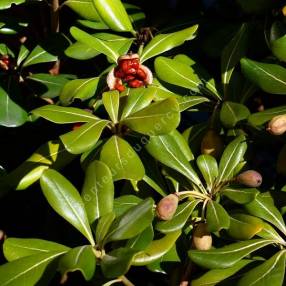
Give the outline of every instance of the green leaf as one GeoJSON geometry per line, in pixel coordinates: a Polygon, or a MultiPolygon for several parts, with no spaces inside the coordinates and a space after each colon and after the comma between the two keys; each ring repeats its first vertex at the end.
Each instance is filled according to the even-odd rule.
{"type": "Polygon", "coordinates": [[[45,106],[32,110],[31,113],[37,116],[43,117],[47,120],[51,121],[58,124],[74,123],[81,122],[92,122],[97,121],[98,123],[98,118],[93,115],[89,112],[78,108],[70,107],[64,107],[53,105],[45,105],[45,106]]]}
{"type": "Polygon", "coordinates": [[[129,17],[121,1],[119,0],[93,0],[93,3],[100,17],[104,22],[105,24],[109,26],[112,30],[121,32],[122,31],[133,31],[132,25],[129,17]]]}
{"type": "Polygon", "coordinates": [[[266,239],[272,239],[273,241],[277,241],[279,244],[286,245],[286,243],[285,241],[277,232],[271,225],[266,222],[262,220],[261,221],[263,225],[263,229],[260,232],[256,234],[257,236],[266,239]]]}
{"type": "Polygon", "coordinates": [[[18,5],[23,3],[27,1],[25,0],[2,0],[0,4],[0,10],[8,9],[9,8],[13,5],[18,5]]]}
{"type": "Polygon", "coordinates": [[[286,107],[285,105],[281,105],[281,106],[265,110],[266,111],[263,111],[251,114],[248,119],[248,122],[254,126],[261,125],[272,119],[273,117],[278,115],[282,115],[286,114],[286,107]]]}
{"type": "Polygon", "coordinates": [[[239,204],[245,204],[249,203],[254,200],[257,194],[259,193],[257,189],[253,188],[242,188],[238,186],[228,186],[224,188],[219,192],[224,196],[225,196],[231,200],[239,204]]]}
{"type": "Polygon", "coordinates": [[[105,277],[109,278],[113,278],[118,277],[125,274],[129,269],[131,265],[134,255],[139,251],[129,248],[125,247],[121,247],[121,248],[116,249],[103,256],[103,257],[101,261],[101,268],[103,273],[105,277]]]}
{"type": "Polygon", "coordinates": [[[94,77],[92,78],[78,79],[72,80],[66,83],[61,91],[59,99],[63,105],[67,105],[71,104],[74,100],[75,99],[79,99],[82,101],[84,101],[92,97],[95,93],[98,85],[99,79],[99,77],[94,77]]]}
{"type": "Polygon", "coordinates": [[[140,133],[150,135],[159,135],[168,133],[175,129],[179,125],[180,119],[180,115],[178,103],[174,97],[170,97],[162,101],[156,102],[151,104],[145,108],[130,115],[121,122],[126,125],[133,130],[140,133]]]}
{"type": "Polygon", "coordinates": [[[235,265],[239,261],[251,253],[274,242],[271,240],[257,239],[253,239],[255,240],[251,240],[240,242],[238,242],[225,246],[221,248],[213,249],[205,251],[199,250],[190,250],[188,253],[191,260],[200,266],[211,269],[218,269],[231,267],[235,265]]]}
{"type": "Polygon", "coordinates": [[[136,236],[132,238],[126,243],[126,247],[139,251],[141,251],[148,247],[153,240],[154,236],[153,226],[151,224],[150,226],[146,228],[146,229],[136,236]]]}
{"type": "Polygon", "coordinates": [[[188,201],[183,203],[179,205],[172,219],[168,221],[161,221],[156,224],[155,229],[163,233],[168,233],[176,231],[182,229],[192,213],[200,201],[198,200],[194,200],[192,201],[188,201]]]}
{"type": "Polygon", "coordinates": [[[197,157],[197,163],[198,167],[202,174],[209,189],[210,190],[212,189],[214,182],[218,175],[218,165],[216,159],[210,155],[206,154],[204,154],[197,157]]]}
{"type": "Polygon", "coordinates": [[[90,164],[86,170],[84,182],[81,195],[83,199],[90,224],[98,218],[107,214],[112,211],[113,207],[114,191],[114,187],[112,179],[112,174],[110,170],[107,165],[100,161],[95,160],[90,164]]]}
{"type": "Polygon", "coordinates": [[[247,119],[250,114],[250,112],[246,106],[242,104],[237,103],[228,101],[225,101],[222,106],[220,113],[220,120],[224,126],[224,127],[229,128],[233,128],[239,121],[247,119]]]}
{"type": "Polygon", "coordinates": [[[230,225],[230,218],[228,214],[221,204],[211,200],[209,200],[207,205],[206,216],[207,223],[207,227],[210,232],[214,232],[219,231],[222,229],[228,229],[230,225]]]}
{"type": "Polygon", "coordinates": [[[281,250],[269,259],[260,265],[252,269],[243,275],[243,276],[239,281],[237,285],[240,286],[250,285],[253,286],[270,285],[277,286],[282,286],[284,281],[285,268],[286,254],[286,250],[281,250]]]}
{"type": "Polygon", "coordinates": [[[140,233],[150,225],[152,221],[154,216],[153,211],[154,202],[152,198],[148,198],[132,207],[121,216],[115,219],[115,220],[112,224],[106,237],[106,242],[121,240],[132,238],[140,233]]]}
{"type": "Polygon", "coordinates": [[[16,260],[2,265],[0,267],[0,285],[3,286],[36,285],[40,279],[48,265],[54,260],[62,255],[67,251],[54,251],[48,253],[42,254],[38,254],[25,257],[16,260]]]}
{"type": "Polygon", "coordinates": [[[73,272],[78,270],[81,272],[85,279],[87,281],[91,280],[94,274],[96,266],[96,258],[90,245],[86,245],[84,246],[80,246],[72,249],[63,256],[60,259],[58,268],[61,274],[64,275],[68,273],[69,272],[73,272]]]}
{"type": "Polygon", "coordinates": [[[228,229],[227,228],[227,233],[233,238],[237,240],[248,240],[252,238],[263,229],[263,223],[261,219],[249,215],[243,214],[238,214],[240,213],[236,214],[233,214],[230,218],[230,225],[228,229]]]}
{"type": "Polygon", "coordinates": [[[263,63],[255,61],[245,58],[241,59],[241,67],[242,71],[246,78],[253,82],[258,86],[264,91],[273,94],[286,94],[286,69],[281,66],[275,64],[263,63]]]}
{"type": "Polygon", "coordinates": [[[275,226],[282,232],[286,235],[286,227],[282,216],[277,208],[275,207],[274,202],[271,196],[267,191],[266,193],[262,193],[257,195],[253,201],[245,205],[246,210],[252,215],[256,216],[265,220],[269,222],[275,226]]]}
{"type": "Polygon", "coordinates": [[[238,137],[228,144],[223,153],[221,159],[219,163],[219,173],[217,178],[217,182],[220,182],[231,179],[233,175],[235,169],[242,159],[246,151],[247,146],[245,137],[242,135],[238,136],[238,137]]]}
{"type": "Polygon", "coordinates": [[[204,102],[209,102],[209,99],[205,97],[201,96],[177,96],[176,98],[179,104],[179,108],[181,112],[187,110],[192,107],[200,104],[204,102]]]}
{"type": "Polygon", "coordinates": [[[109,42],[101,40],[92,36],[85,32],[75,27],[71,27],[70,31],[73,37],[78,41],[99,52],[104,54],[109,58],[115,63],[117,63],[117,58],[118,60],[119,55],[118,51],[112,47],[112,46],[109,42]]]}
{"type": "Polygon", "coordinates": [[[119,103],[119,92],[116,90],[111,90],[113,91],[104,92],[102,96],[102,101],[105,108],[109,116],[113,123],[117,123],[118,121],[119,103]]]}
{"type": "MultiPolygon", "coordinates": [[[[76,21],[85,27],[92,29],[99,30],[105,30],[109,29],[107,25],[105,23],[98,21],[96,21],[84,20],[79,19],[76,21]]],[[[91,1],[93,0],[89,0],[91,1]]]]}
{"type": "Polygon", "coordinates": [[[20,49],[17,59],[17,66],[21,66],[19,65],[23,62],[30,52],[28,48],[24,45],[22,44],[20,48],[20,49]]]}
{"type": "Polygon", "coordinates": [[[44,92],[39,95],[43,98],[53,98],[59,96],[61,91],[65,84],[69,82],[69,81],[72,77],[71,75],[63,74],[57,75],[53,75],[41,73],[36,73],[38,74],[33,74],[27,77],[27,79],[31,80],[38,83],[45,88],[44,92]]]}
{"type": "Polygon", "coordinates": [[[97,224],[96,229],[96,241],[98,245],[102,247],[102,243],[103,243],[106,236],[111,225],[115,218],[116,217],[114,212],[110,212],[100,217],[97,224]]]}
{"type": "Polygon", "coordinates": [[[57,60],[57,56],[53,55],[48,52],[43,48],[41,46],[37,45],[31,52],[28,57],[24,61],[22,66],[25,67],[36,64],[43,63],[52,62],[57,60]]]}
{"type": "MultiPolygon", "coordinates": [[[[216,285],[236,273],[247,265],[253,261],[251,260],[242,260],[240,261],[239,261],[231,267],[224,269],[214,269],[210,270],[198,278],[193,280],[192,279],[191,285],[194,286],[212,286],[216,285]]],[[[243,286],[248,285],[247,283],[243,286]]]]}
{"type": "Polygon", "coordinates": [[[228,86],[230,82],[231,76],[235,67],[241,58],[245,53],[246,51],[248,35],[247,30],[247,24],[243,23],[238,31],[225,48],[224,48],[222,53],[221,64],[222,82],[224,90],[224,95],[226,96],[227,94],[228,86]]]}
{"type": "Polygon", "coordinates": [[[271,42],[271,49],[273,54],[280,60],[285,62],[286,60],[286,35],[283,35],[285,36],[279,38],[274,41],[271,42]]]}
{"type": "Polygon", "coordinates": [[[146,146],[147,151],[156,159],[160,162],[173,169],[174,169],[185,176],[197,185],[201,185],[201,182],[198,176],[193,169],[188,161],[189,158],[186,158],[186,153],[182,150],[180,145],[181,141],[178,141],[176,136],[171,133],[166,135],[156,136],[151,136],[149,142],[146,146]]]}
{"type": "Polygon", "coordinates": [[[135,88],[129,89],[128,93],[126,97],[126,101],[124,105],[121,117],[121,120],[133,114],[138,111],[142,110],[150,104],[154,98],[156,91],[155,89],[151,87],[146,88],[142,87],[144,88],[135,88]]]}
{"type": "Polygon", "coordinates": [[[194,25],[194,26],[181,30],[177,32],[166,34],[160,34],[155,36],[146,46],[143,50],[143,51],[140,57],[142,63],[148,59],[149,59],[155,56],[163,53],[173,48],[181,45],[186,41],[194,39],[196,35],[195,34],[198,28],[198,25],[194,25]]]}
{"type": "Polygon", "coordinates": [[[137,205],[137,204],[143,200],[138,197],[133,195],[124,195],[119,197],[114,200],[114,211],[116,215],[116,217],[120,216],[132,207],[137,205]]]}
{"type": "Polygon", "coordinates": [[[13,238],[9,238],[4,241],[3,250],[5,258],[9,261],[17,260],[17,259],[28,256],[38,254],[43,254],[56,251],[59,252],[65,252],[69,251],[69,247],[53,242],[40,239],[31,239],[13,238]]]}
{"type": "Polygon", "coordinates": [[[6,176],[3,177],[3,181],[11,187],[17,190],[23,190],[27,188],[35,182],[41,177],[42,173],[45,169],[51,168],[56,169],[60,169],[69,163],[74,159],[74,155],[72,155],[66,151],[64,147],[60,142],[56,141],[48,141],[48,142],[39,147],[28,159],[6,176]]]}
{"type": "Polygon", "coordinates": [[[144,176],[145,172],[144,167],[138,155],[129,144],[128,142],[118,136],[114,135],[106,142],[101,151],[100,156],[100,160],[104,162],[110,169],[113,175],[113,180],[115,181],[123,179],[133,180],[137,181],[141,180],[144,176]]]}
{"type": "Polygon", "coordinates": [[[67,151],[73,154],[80,154],[93,148],[96,144],[101,135],[102,132],[109,122],[110,121],[104,120],[96,120],[92,122],[88,122],[76,129],[60,136],[60,138],[64,145],[67,151]]]}
{"type": "Polygon", "coordinates": [[[0,111],[1,109],[0,118],[0,126],[11,127],[15,127],[23,125],[27,120],[28,117],[26,111],[20,107],[20,106],[10,99],[8,95],[5,91],[5,90],[0,87],[0,111]]]}
{"type": "Polygon", "coordinates": [[[180,230],[173,232],[169,233],[162,238],[157,240],[152,241],[152,243],[143,251],[136,254],[133,260],[132,265],[139,266],[141,266],[149,264],[157,260],[168,252],[174,245],[176,241],[179,237],[181,235],[181,231],[180,230]]]}
{"type": "Polygon", "coordinates": [[[183,87],[191,90],[197,92],[199,91],[199,85],[202,85],[201,81],[197,75],[192,68],[186,64],[179,62],[175,60],[160,56],[156,58],[154,64],[156,75],[163,81],[174,85],[183,87]]]}
{"type": "Polygon", "coordinates": [[[101,21],[100,17],[97,12],[93,4],[93,1],[91,0],[68,0],[63,3],[66,5],[71,9],[84,18],[93,21],[101,21]]]}
{"type": "Polygon", "coordinates": [[[55,170],[50,169],[44,171],[40,179],[41,188],[48,202],[54,210],[56,212],[71,224],[85,236],[94,247],[95,244],[88,221],[87,214],[86,215],[84,204],[78,192],[75,188],[68,180],[55,170]]]}

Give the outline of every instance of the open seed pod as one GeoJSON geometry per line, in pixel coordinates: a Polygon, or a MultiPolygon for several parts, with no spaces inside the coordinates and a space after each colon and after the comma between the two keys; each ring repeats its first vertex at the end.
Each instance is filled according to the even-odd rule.
{"type": "Polygon", "coordinates": [[[193,248],[200,250],[208,250],[211,248],[212,244],[212,237],[208,230],[207,229],[207,224],[205,223],[199,222],[201,223],[197,224],[194,230],[192,238],[192,244],[193,248]]]}

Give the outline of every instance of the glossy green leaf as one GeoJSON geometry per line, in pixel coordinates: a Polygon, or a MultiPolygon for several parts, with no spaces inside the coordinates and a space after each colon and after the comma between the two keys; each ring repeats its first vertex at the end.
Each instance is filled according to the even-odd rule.
{"type": "Polygon", "coordinates": [[[109,42],[101,40],[92,36],[85,32],[75,27],[71,27],[70,31],[73,37],[78,41],[99,52],[104,54],[114,62],[117,63],[117,58],[118,60],[119,55],[118,51],[112,47],[112,46],[109,42]]]}
{"type": "Polygon", "coordinates": [[[125,248],[122,247],[114,250],[103,256],[102,260],[101,261],[101,268],[104,275],[108,278],[113,278],[118,277],[125,274],[129,269],[131,265],[134,255],[139,251],[130,248],[124,247],[125,248]]]}
{"type": "Polygon", "coordinates": [[[249,241],[238,242],[225,246],[221,248],[213,249],[205,251],[199,250],[191,250],[188,252],[190,257],[192,261],[201,266],[207,268],[211,269],[215,269],[226,268],[234,266],[237,262],[251,253],[274,242],[271,240],[258,239],[248,240],[249,241]]]}
{"type": "Polygon", "coordinates": [[[153,210],[154,202],[152,198],[147,198],[141,202],[131,208],[121,216],[115,219],[111,226],[108,234],[106,237],[106,242],[128,239],[134,237],[140,233],[150,225],[153,219],[154,215],[153,210]]]}
{"type": "Polygon", "coordinates": [[[113,180],[117,181],[118,180],[125,179],[139,181],[144,177],[145,171],[144,167],[138,155],[129,144],[128,142],[118,136],[114,135],[106,142],[102,149],[100,156],[100,160],[104,162],[110,169],[113,175],[113,180]]]}
{"type": "Polygon", "coordinates": [[[133,114],[138,111],[142,110],[150,104],[154,98],[156,91],[154,88],[147,87],[149,88],[135,88],[129,89],[129,91],[126,97],[126,101],[124,105],[121,117],[121,120],[133,114]]]}
{"type": "Polygon", "coordinates": [[[198,278],[193,280],[192,279],[191,285],[194,286],[212,286],[216,285],[226,279],[230,277],[236,273],[247,265],[253,261],[251,260],[242,260],[240,261],[239,261],[231,267],[224,269],[214,269],[210,270],[198,278]]]}
{"type": "Polygon", "coordinates": [[[199,170],[200,170],[209,189],[210,191],[212,188],[215,180],[218,175],[218,165],[216,159],[210,155],[206,154],[204,154],[197,157],[197,162],[196,160],[199,170]]]}
{"type": "Polygon", "coordinates": [[[17,190],[23,190],[27,188],[38,180],[41,176],[43,171],[49,168],[52,168],[58,170],[60,169],[69,163],[74,159],[74,155],[67,152],[64,147],[60,142],[56,141],[48,141],[48,142],[39,147],[29,158],[10,173],[6,176],[3,177],[4,184],[7,184],[8,186],[17,190]]]}
{"type": "Polygon", "coordinates": [[[284,36],[271,42],[271,48],[272,52],[276,57],[282,61],[286,62],[286,35],[284,35],[284,36]]]}
{"type": "Polygon", "coordinates": [[[180,144],[174,135],[170,134],[158,136],[151,136],[149,142],[146,146],[147,151],[156,159],[160,162],[173,169],[174,169],[188,178],[197,185],[201,185],[201,182],[198,176],[193,169],[190,164],[188,160],[190,158],[186,158],[186,154],[182,150],[180,144]]]}
{"type": "Polygon", "coordinates": [[[45,105],[45,106],[32,110],[31,113],[37,116],[43,117],[47,120],[51,121],[58,124],[74,123],[81,122],[92,122],[96,120],[98,123],[98,118],[93,115],[89,112],[78,108],[70,107],[63,107],[55,105],[45,105]]]}
{"type": "Polygon", "coordinates": [[[220,231],[222,229],[228,229],[230,225],[230,218],[228,214],[221,204],[211,200],[209,200],[207,206],[206,214],[207,226],[209,231],[212,232],[220,231]]]}
{"type": "Polygon", "coordinates": [[[268,223],[262,220],[261,219],[262,226],[263,224],[263,229],[255,235],[258,235],[256,236],[266,239],[273,239],[271,240],[276,241],[279,243],[283,245],[286,245],[286,243],[285,241],[272,226],[268,223]]]}
{"type": "Polygon", "coordinates": [[[239,121],[247,119],[250,114],[250,112],[246,106],[245,105],[229,101],[225,101],[222,106],[220,113],[220,119],[223,125],[227,128],[233,128],[239,121]]]}
{"type": "Polygon", "coordinates": [[[116,31],[131,31],[133,30],[131,22],[129,17],[121,1],[119,0],[93,0],[93,3],[100,17],[104,22],[107,25],[113,30],[116,31]]]}
{"type": "Polygon", "coordinates": [[[85,279],[87,281],[91,280],[94,274],[96,266],[96,258],[93,252],[92,247],[93,246],[86,245],[84,246],[79,246],[75,248],[72,249],[60,258],[59,263],[58,269],[62,275],[79,270],[81,272],[85,279]]]}
{"type": "Polygon", "coordinates": [[[159,135],[168,133],[175,129],[179,125],[180,119],[179,105],[174,97],[170,97],[162,101],[156,102],[151,104],[145,108],[141,110],[134,113],[123,120],[122,123],[126,125],[133,130],[143,134],[152,135],[159,135]]]}
{"type": "Polygon", "coordinates": [[[143,51],[140,58],[142,63],[148,59],[149,59],[155,56],[181,45],[186,41],[194,39],[196,35],[195,34],[198,28],[198,24],[193,26],[173,33],[156,35],[146,46],[143,50],[143,51]]]}
{"type": "Polygon", "coordinates": [[[135,237],[131,238],[126,244],[127,245],[125,246],[138,251],[141,251],[148,247],[153,240],[154,236],[153,226],[151,225],[148,227],[143,231],[135,237]]]}
{"type": "MultiPolygon", "coordinates": [[[[98,21],[94,21],[78,19],[77,22],[79,23],[83,26],[91,29],[100,30],[105,30],[109,29],[107,25],[103,22],[98,21]]],[[[89,0],[91,1],[93,0],[89,0]]]]}
{"type": "Polygon", "coordinates": [[[179,62],[175,60],[160,56],[155,59],[154,65],[156,74],[158,78],[166,82],[174,85],[183,87],[191,90],[197,92],[199,91],[199,85],[202,85],[201,81],[197,75],[192,68],[186,64],[179,62]]]}
{"type": "Polygon", "coordinates": [[[259,218],[244,214],[233,214],[230,218],[230,225],[228,229],[227,228],[227,233],[233,238],[237,240],[247,240],[252,238],[263,229],[263,225],[262,220],[259,219],[259,218]]]}
{"type": "Polygon", "coordinates": [[[195,200],[191,201],[187,201],[179,205],[172,219],[168,221],[161,221],[156,224],[155,229],[163,233],[168,233],[176,231],[182,229],[192,213],[200,201],[198,200],[195,200]]]}
{"type": "Polygon", "coordinates": [[[15,127],[23,125],[27,120],[28,117],[26,111],[20,107],[20,106],[10,99],[8,95],[5,91],[5,90],[0,87],[0,111],[1,109],[0,118],[0,126],[11,127],[15,127]]]}
{"type": "Polygon", "coordinates": [[[96,144],[103,130],[107,125],[110,122],[106,120],[96,120],[94,121],[85,123],[85,124],[76,129],[65,134],[60,136],[60,138],[64,145],[67,151],[73,154],[80,154],[93,148],[96,144]]]}
{"type": "Polygon", "coordinates": [[[256,216],[265,220],[269,222],[275,226],[282,232],[286,235],[286,227],[282,216],[277,208],[275,207],[274,202],[270,194],[266,192],[267,193],[262,193],[257,195],[255,199],[251,202],[245,205],[246,210],[252,215],[256,216]]]}
{"type": "Polygon", "coordinates": [[[152,243],[143,251],[136,254],[133,260],[132,265],[139,266],[141,266],[149,264],[157,260],[168,252],[174,245],[176,241],[179,237],[181,235],[181,231],[180,230],[173,232],[169,233],[162,238],[157,240],[152,241],[152,243]]]}
{"type": "Polygon", "coordinates": [[[32,81],[40,84],[45,89],[40,95],[41,97],[46,98],[53,98],[59,96],[61,91],[65,84],[69,82],[69,80],[73,78],[73,76],[71,75],[63,74],[57,75],[53,75],[41,73],[37,73],[29,76],[27,78],[32,81]]]}
{"type": "Polygon", "coordinates": [[[84,204],[78,192],[75,188],[68,180],[55,170],[50,169],[44,171],[40,179],[40,182],[43,193],[51,206],[54,210],[56,212],[71,224],[85,236],[94,247],[95,244],[88,221],[87,215],[85,209],[84,204]]]}
{"type": "Polygon", "coordinates": [[[47,51],[42,47],[38,45],[32,50],[28,57],[24,61],[22,66],[25,67],[36,64],[43,63],[52,62],[57,60],[57,56],[53,55],[47,51]]]}
{"type": "Polygon", "coordinates": [[[258,62],[245,58],[241,59],[241,68],[243,73],[247,79],[254,83],[258,86],[264,91],[273,94],[286,94],[286,69],[276,64],[273,64],[258,62]]]}
{"type": "Polygon", "coordinates": [[[104,92],[102,96],[102,101],[105,108],[109,116],[113,123],[117,123],[118,121],[119,103],[119,92],[116,90],[111,90],[113,91],[104,92]]]}
{"type": "Polygon", "coordinates": [[[242,188],[238,186],[228,186],[224,188],[219,192],[224,196],[225,196],[231,200],[239,204],[246,204],[254,200],[254,199],[258,193],[259,193],[257,189],[253,188],[242,188]]]}
{"type": "Polygon", "coordinates": [[[59,99],[63,105],[67,105],[71,104],[74,100],[75,99],[79,99],[82,101],[84,101],[92,97],[95,93],[98,85],[99,79],[99,77],[92,77],[94,78],[77,79],[67,82],[61,91],[59,99]]]}
{"type": "Polygon", "coordinates": [[[110,212],[100,217],[97,224],[96,229],[96,241],[99,246],[103,246],[102,245],[110,227],[115,218],[116,217],[114,212],[110,212]]]}
{"type": "Polygon", "coordinates": [[[85,172],[85,177],[81,195],[83,199],[90,224],[91,223],[98,218],[112,211],[113,207],[114,191],[114,187],[112,179],[112,174],[110,170],[107,165],[100,161],[95,160],[88,166],[85,172]]]}
{"type": "Polygon", "coordinates": [[[209,102],[209,99],[205,97],[201,96],[177,96],[176,98],[179,104],[179,108],[181,112],[186,110],[190,108],[200,104],[204,102],[209,102]]]}
{"type": "Polygon", "coordinates": [[[239,61],[243,55],[244,56],[246,50],[247,44],[248,35],[247,30],[247,24],[243,23],[245,24],[242,24],[239,30],[224,49],[222,53],[221,64],[222,82],[224,90],[224,95],[226,96],[227,95],[228,85],[229,85],[232,74],[235,67],[239,62],[239,61]]]}
{"type": "Polygon", "coordinates": [[[13,5],[18,5],[23,3],[27,1],[25,0],[2,0],[0,4],[0,10],[8,9],[9,8],[13,5]]]}
{"type": "MultiPolygon", "coordinates": [[[[0,43],[0,55],[8,55],[14,58],[15,56],[15,55],[11,49],[5,44],[4,43],[0,43]]],[[[5,26],[5,24],[0,22],[0,27],[1,29],[1,25],[4,24],[5,26]]]]}
{"type": "Polygon", "coordinates": [[[30,52],[28,48],[24,45],[22,44],[20,48],[20,49],[17,59],[17,66],[18,66],[23,62],[30,52]]]}
{"type": "Polygon", "coordinates": [[[231,142],[228,145],[225,149],[220,160],[219,165],[219,172],[217,180],[217,182],[219,182],[231,179],[233,175],[235,169],[242,159],[246,151],[247,146],[245,137],[242,135],[240,135],[231,142]]]}
{"type": "Polygon", "coordinates": [[[43,254],[56,251],[61,252],[65,252],[69,251],[69,247],[53,242],[45,240],[39,239],[33,239],[13,238],[9,238],[5,240],[3,247],[3,251],[5,258],[9,261],[17,260],[17,259],[28,256],[38,254],[43,254]]]}
{"type": "Polygon", "coordinates": [[[143,200],[134,195],[124,195],[114,199],[114,212],[116,215],[116,217],[120,216],[132,207],[137,205],[137,204],[143,200]]]}
{"type": "Polygon", "coordinates": [[[94,21],[99,21],[101,20],[93,4],[93,1],[91,0],[68,0],[63,3],[82,17],[89,20],[94,21]]]}
{"type": "Polygon", "coordinates": [[[281,105],[281,106],[269,109],[259,112],[251,114],[248,119],[248,122],[254,126],[261,125],[269,121],[275,116],[282,115],[286,114],[286,107],[285,105],[281,105]]]}
{"type": "Polygon", "coordinates": [[[284,283],[285,266],[286,258],[286,250],[281,250],[269,259],[264,262],[258,266],[252,269],[243,275],[243,276],[239,281],[237,285],[240,286],[250,285],[253,286],[260,286],[265,285],[282,286],[284,283]]]}
{"type": "Polygon", "coordinates": [[[48,265],[54,260],[63,255],[66,251],[53,251],[48,253],[42,254],[38,254],[25,257],[16,260],[2,265],[0,267],[0,285],[5,286],[34,285],[39,281],[45,270],[48,265]]]}

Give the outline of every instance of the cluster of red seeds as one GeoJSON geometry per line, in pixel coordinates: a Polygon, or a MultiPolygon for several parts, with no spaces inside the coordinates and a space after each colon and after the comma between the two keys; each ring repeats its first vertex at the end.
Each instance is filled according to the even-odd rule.
{"type": "Polygon", "coordinates": [[[145,72],[140,66],[139,60],[138,58],[135,58],[131,59],[123,59],[119,61],[118,65],[114,70],[114,76],[115,76],[117,80],[114,88],[117,90],[121,92],[125,90],[125,85],[132,88],[136,88],[144,86],[146,83],[147,76],[145,72]]]}
{"type": "Polygon", "coordinates": [[[8,55],[4,55],[0,56],[0,68],[4,70],[8,70],[10,65],[10,60],[8,55]]]}

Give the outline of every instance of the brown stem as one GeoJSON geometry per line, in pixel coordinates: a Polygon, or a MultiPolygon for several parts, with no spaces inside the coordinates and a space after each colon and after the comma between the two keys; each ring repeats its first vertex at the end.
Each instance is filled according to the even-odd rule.
{"type": "MultiPolygon", "coordinates": [[[[59,4],[59,0],[51,0],[51,32],[54,33],[58,33],[59,31],[60,26],[59,15],[60,6],[59,4]]],[[[60,60],[57,60],[52,68],[49,70],[50,74],[54,75],[58,75],[59,74],[60,66],[60,60]]]]}
{"type": "Polygon", "coordinates": [[[126,276],[124,276],[124,275],[120,277],[122,283],[126,286],[135,286],[132,282],[128,280],[126,276]]]}

